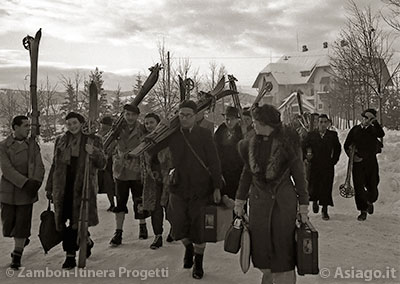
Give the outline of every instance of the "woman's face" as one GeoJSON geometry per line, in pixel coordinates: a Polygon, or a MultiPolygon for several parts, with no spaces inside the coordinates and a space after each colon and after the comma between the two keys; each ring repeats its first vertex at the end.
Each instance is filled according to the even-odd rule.
{"type": "Polygon", "coordinates": [[[145,123],[145,127],[148,132],[150,132],[154,131],[154,130],[158,124],[157,120],[153,117],[147,117],[149,118],[145,118],[144,125],[145,123]]]}
{"type": "Polygon", "coordinates": [[[257,120],[253,119],[253,123],[256,134],[259,135],[268,136],[273,132],[274,128],[268,125],[264,124],[261,122],[257,120]]]}
{"type": "Polygon", "coordinates": [[[81,130],[81,124],[77,118],[71,118],[67,120],[66,123],[67,130],[73,134],[76,134],[80,132],[81,130]]]}

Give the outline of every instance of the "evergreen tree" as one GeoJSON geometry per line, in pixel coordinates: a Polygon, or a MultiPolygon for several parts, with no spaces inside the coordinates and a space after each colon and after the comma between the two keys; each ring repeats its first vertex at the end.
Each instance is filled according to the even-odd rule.
{"type": "Polygon", "coordinates": [[[121,100],[121,88],[119,84],[118,85],[117,89],[115,92],[114,98],[112,102],[111,108],[113,115],[115,115],[121,112],[123,107],[123,104],[121,100]]]}
{"type": "Polygon", "coordinates": [[[97,66],[95,70],[90,72],[88,79],[85,79],[84,81],[83,100],[83,108],[86,116],[88,114],[89,108],[89,88],[92,81],[94,81],[96,85],[98,94],[100,99],[98,106],[99,108],[99,114],[102,115],[101,111],[100,110],[104,111],[107,107],[106,104],[107,104],[107,100],[103,98],[103,100],[101,100],[104,89],[102,88],[104,81],[102,77],[104,71],[100,71],[97,66]]]}
{"type": "Polygon", "coordinates": [[[62,114],[66,115],[68,113],[72,111],[78,111],[78,106],[77,102],[76,93],[73,85],[71,81],[68,82],[67,81],[65,85],[66,89],[66,94],[65,99],[60,109],[62,113],[62,114]]]}

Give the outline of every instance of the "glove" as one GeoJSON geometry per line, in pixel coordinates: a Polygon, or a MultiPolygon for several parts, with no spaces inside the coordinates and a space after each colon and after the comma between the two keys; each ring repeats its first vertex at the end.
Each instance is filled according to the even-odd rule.
{"type": "Polygon", "coordinates": [[[223,195],[222,199],[222,203],[228,208],[233,210],[235,205],[235,201],[227,196],[228,195],[223,195]]]}
{"type": "Polygon", "coordinates": [[[31,198],[35,197],[37,193],[40,188],[42,183],[39,181],[34,180],[32,179],[28,179],[28,181],[23,185],[22,190],[24,190],[31,198]]]}
{"type": "Polygon", "coordinates": [[[215,204],[219,204],[221,201],[221,196],[220,189],[216,188],[214,191],[213,196],[213,200],[215,204]]]}
{"type": "Polygon", "coordinates": [[[300,216],[300,220],[303,224],[304,223],[308,220],[308,212],[309,212],[308,208],[308,204],[306,205],[299,205],[299,212],[298,212],[300,216]]]}
{"type": "Polygon", "coordinates": [[[242,217],[245,213],[244,206],[246,202],[246,200],[235,199],[234,212],[238,217],[242,217]]]}

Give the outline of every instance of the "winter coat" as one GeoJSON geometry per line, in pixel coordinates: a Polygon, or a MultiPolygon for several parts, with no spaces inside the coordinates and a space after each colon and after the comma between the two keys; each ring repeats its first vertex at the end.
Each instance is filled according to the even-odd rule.
{"type": "Polygon", "coordinates": [[[240,156],[238,150],[238,145],[239,141],[243,139],[243,135],[239,123],[231,132],[228,128],[225,123],[220,125],[215,133],[214,138],[221,163],[222,174],[225,180],[225,186],[221,189],[221,194],[227,194],[230,198],[234,199],[236,194],[243,166],[243,161],[240,156]]]}
{"type": "MultiPolygon", "coordinates": [[[[22,188],[24,184],[28,181],[28,169],[29,143],[27,139],[21,143],[13,138],[13,136],[9,136],[0,143],[0,160],[2,175],[0,183],[0,202],[3,203],[13,205],[23,205],[32,204],[38,201],[38,196],[37,194],[33,197],[25,192],[22,188]]],[[[43,180],[45,171],[41,156],[39,145],[35,142],[35,166],[32,179],[42,182],[43,180]]]]}
{"type": "Polygon", "coordinates": [[[155,156],[151,157],[146,153],[142,159],[143,163],[143,206],[144,210],[150,211],[154,211],[156,207],[157,193],[157,187],[162,187],[161,199],[160,202],[161,206],[166,207],[168,202],[169,194],[169,186],[168,173],[172,166],[171,158],[170,154],[169,149],[164,149],[155,156]]]}
{"type": "Polygon", "coordinates": [[[242,140],[239,144],[239,152],[245,163],[241,177],[236,199],[246,200],[249,194],[249,216],[251,240],[251,253],[254,266],[261,269],[270,269],[274,272],[281,272],[293,270],[295,266],[295,224],[298,204],[308,204],[308,195],[301,153],[301,148],[298,134],[292,129],[284,127],[279,131],[274,131],[266,142],[261,136],[255,136],[249,140],[242,140]],[[294,179],[295,186],[290,178],[294,179]]]}
{"type": "Polygon", "coordinates": [[[135,158],[127,155],[127,153],[135,148],[141,142],[141,138],[144,133],[144,127],[138,121],[135,127],[131,132],[126,123],[123,126],[119,137],[117,143],[116,152],[113,157],[113,174],[114,178],[122,181],[135,180],[141,180],[141,165],[140,158],[135,158]]]}
{"type": "Polygon", "coordinates": [[[384,130],[382,128],[379,123],[376,121],[371,125],[364,129],[361,125],[355,125],[349,132],[347,136],[344,144],[344,148],[347,154],[349,154],[349,150],[350,146],[354,144],[356,149],[355,154],[364,160],[375,160],[376,158],[378,143],[380,143],[376,138],[381,138],[385,136],[384,130]]]}
{"type": "Polygon", "coordinates": [[[179,129],[166,139],[158,144],[149,152],[151,156],[168,146],[172,157],[172,164],[176,171],[176,175],[178,181],[176,185],[170,185],[170,192],[177,194],[185,198],[205,198],[211,195],[215,188],[221,188],[221,171],[220,162],[214,141],[209,130],[195,125],[190,131],[179,129]],[[197,154],[205,164],[209,172],[203,167],[187,145],[181,133],[184,132],[187,139],[197,154]]]}
{"type": "MultiPolygon", "coordinates": [[[[63,221],[63,209],[67,170],[68,165],[67,154],[68,150],[67,146],[72,134],[68,132],[56,138],[54,149],[54,155],[46,186],[46,191],[52,193],[55,213],[55,217],[57,230],[61,231],[65,225],[63,221]]],[[[98,181],[98,169],[103,169],[106,165],[106,158],[104,154],[101,138],[92,134],[91,136],[95,150],[91,158],[89,173],[89,213],[88,226],[94,226],[98,224],[97,203],[98,181]]],[[[77,164],[76,175],[73,190],[72,215],[72,227],[77,230],[80,211],[81,201],[85,169],[85,162],[87,153],[85,149],[89,136],[81,134],[79,154],[77,164]]]]}
{"type": "Polygon", "coordinates": [[[322,138],[318,131],[310,132],[305,138],[303,142],[303,154],[307,153],[307,149],[311,149],[312,155],[310,168],[309,187],[310,199],[313,201],[320,201],[320,205],[328,205],[333,206],[332,193],[332,189],[334,177],[334,167],[339,159],[341,151],[341,145],[338,138],[337,132],[328,130],[322,138]]]}

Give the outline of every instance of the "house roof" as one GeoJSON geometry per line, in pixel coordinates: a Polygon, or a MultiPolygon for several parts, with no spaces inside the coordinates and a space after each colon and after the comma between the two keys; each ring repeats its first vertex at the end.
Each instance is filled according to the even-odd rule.
{"type": "MultiPolygon", "coordinates": [[[[291,95],[284,99],[284,100],[280,106],[279,105],[278,110],[282,110],[283,109],[287,106],[292,105],[295,100],[296,100],[296,105],[298,104],[297,101],[297,92],[293,92],[291,95]]],[[[303,97],[301,97],[303,107],[306,111],[313,112],[315,109],[314,105],[307,100],[303,99],[303,97]]]]}
{"type": "Polygon", "coordinates": [[[329,66],[329,48],[304,52],[295,52],[283,56],[275,63],[268,64],[258,75],[252,87],[257,88],[259,84],[259,80],[261,79],[263,74],[271,74],[275,79],[279,85],[291,85],[306,84],[310,78],[314,70],[318,67],[329,66]]]}

